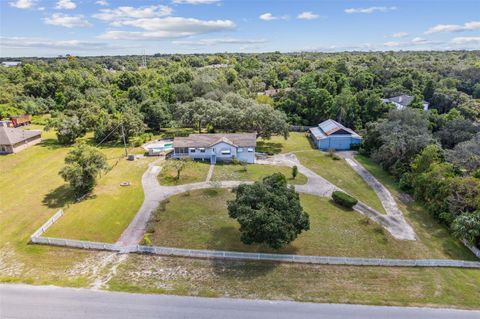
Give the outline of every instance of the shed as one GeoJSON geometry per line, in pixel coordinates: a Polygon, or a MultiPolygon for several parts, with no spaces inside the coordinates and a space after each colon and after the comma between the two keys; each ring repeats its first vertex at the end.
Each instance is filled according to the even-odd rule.
{"type": "Polygon", "coordinates": [[[41,131],[37,130],[25,130],[17,128],[2,126],[0,126],[0,154],[5,154],[16,153],[28,147],[36,144],[41,141],[41,131]]]}

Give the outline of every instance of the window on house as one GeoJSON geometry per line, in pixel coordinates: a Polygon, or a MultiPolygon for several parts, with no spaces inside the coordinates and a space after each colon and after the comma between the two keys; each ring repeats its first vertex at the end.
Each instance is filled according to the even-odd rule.
{"type": "Polygon", "coordinates": [[[254,149],[252,148],[248,148],[248,152],[254,152],[254,149]]]}
{"type": "Polygon", "coordinates": [[[199,150],[201,153],[205,153],[205,148],[199,148],[199,150]]]}
{"type": "Polygon", "coordinates": [[[237,151],[238,153],[242,153],[243,152],[243,148],[238,148],[237,151]]]}
{"type": "Polygon", "coordinates": [[[191,148],[189,149],[190,153],[195,153],[195,148],[191,148]]]}
{"type": "Polygon", "coordinates": [[[231,153],[232,152],[228,149],[229,150],[225,149],[221,151],[221,154],[224,155],[230,155],[231,153]]]}

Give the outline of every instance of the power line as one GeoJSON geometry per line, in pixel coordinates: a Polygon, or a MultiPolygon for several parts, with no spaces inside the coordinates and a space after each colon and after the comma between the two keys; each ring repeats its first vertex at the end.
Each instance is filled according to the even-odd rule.
{"type": "Polygon", "coordinates": [[[126,137],[123,123],[121,123],[118,125],[103,138],[96,146],[97,147],[101,145],[108,137],[120,127],[121,127],[122,139],[123,139],[125,154],[126,158],[128,155],[128,153],[126,141],[126,137]]]}

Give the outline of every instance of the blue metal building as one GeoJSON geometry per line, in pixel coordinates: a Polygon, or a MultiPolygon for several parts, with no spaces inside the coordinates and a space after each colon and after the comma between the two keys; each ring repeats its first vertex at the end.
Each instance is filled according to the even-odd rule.
{"type": "Polygon", "coordinates": [[[327,150],[331,149],[338,150],[350,150],[352,145],[360,144],[362,139],[359,135],[352,130],[333,120],[329,119],[319,124],[317,127],[313,127],[309,129],[310,136],[315,146],[321,150],[327,150]]]}

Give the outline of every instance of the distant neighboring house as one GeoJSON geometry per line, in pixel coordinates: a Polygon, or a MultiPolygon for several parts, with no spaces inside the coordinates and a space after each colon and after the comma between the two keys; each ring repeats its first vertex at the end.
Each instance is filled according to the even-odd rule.
{"type": "Polygon", "coordinates": [[[329,119],[321,123],[316,127],[313,127],[309,129],[310,136],[315,146],[321,150],[327,150],[331,149],[338,150],[350,150],[353,145],[360,144],[362,140],[361,136],[360,136],[352,130],[333,120],[329,119]]]}
{"type": "Polygon", "coordinates": [[[191,134],[187,137],[175,137],[173,143],[174,152],[172,158],[177,158],[189,157],[193,159],[208,160],[214,164],[218,161],[230,161],[235,158],[242,162],[251,163],[255,163],[256,133],[235,133],[233,134],[191,134]]]}
{"type": "MultiPolygon", "coordinates": [[[[405,95],[401,95],[395,97],[382,99],[383,102],[393,104],[399,110],[401,110],[408,106],[413,102],[414,98],[413,96],[405,95]]],[[[429,108],[429,103],[425,101],[422,101],[423,108],[426,112],[429,108]]]]}
{"type": "Polygon", "coordinates": [[[286,92],[291,91],[291,88],[285,88],[283,89],[269,89],[262,92],[258,92],[257,95],[264,95],[272,97],[273,96],[277,95],[281,92],[286,92]]]}
{"type": "Polygon", "coordinates": [[[17,128],[2,126],[0,126],[0,154],[5,154],[16,153],[22,150],[38,143],[41,141],[41,131],[37,130],[25,130],[17,128]]]}
{"type": "Polygon", "coordinates": [[[5,61],[1,63],[3,65],[1,66],[8,67],[14,67],[21,64],[21,62],[19,61],[5,61]]]}

